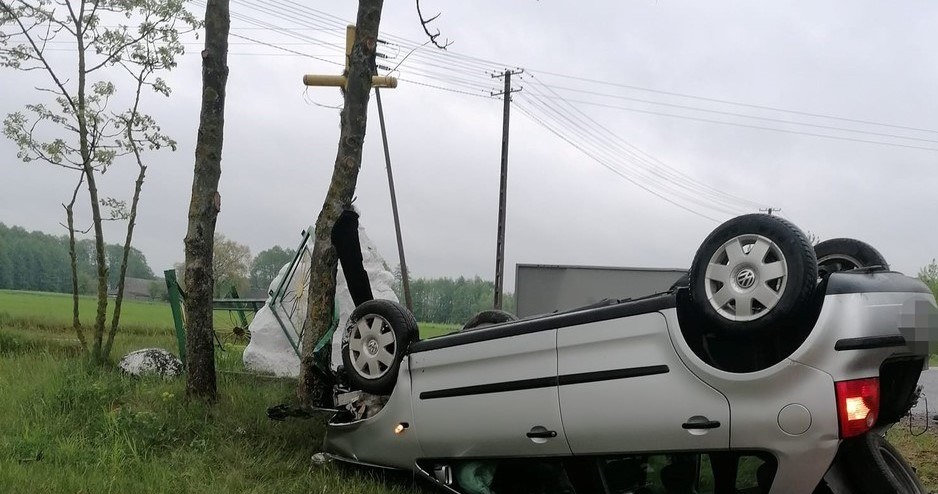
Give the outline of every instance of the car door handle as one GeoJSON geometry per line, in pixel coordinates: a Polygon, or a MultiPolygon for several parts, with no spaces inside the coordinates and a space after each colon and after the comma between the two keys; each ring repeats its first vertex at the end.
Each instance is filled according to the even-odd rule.
{"type": "Polygon", "coordinates": [[[533,438],[546,439],[553,438],[557,437],[557,432],[553,430],[532,430],[525,435],[529,438],[533,438]]]}
{"type": "Polygon", "coordinates": [[[720,427],[721,425],[720,421],[710,420],[705,421],[701,421],[687,422],[682,424],[682,428],[686,430],[697,429],[714,429],[720,427]]]}

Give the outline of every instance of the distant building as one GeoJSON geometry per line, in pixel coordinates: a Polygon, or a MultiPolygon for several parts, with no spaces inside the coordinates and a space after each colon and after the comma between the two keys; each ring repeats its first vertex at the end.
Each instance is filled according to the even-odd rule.
{"type": "MultiPolygon", "coordinates": [[[[130,299],[134,299],[153,300],[153,293],[151,289],[151,285],[158,284],[162,287],[164,284],[162,280],[158,279],[146,279],[127,277],[125,278],[124,297],[130,299]]],[[[109,287],[108,296],[114,297],[117,293],[117,286],[109,287]]]]}

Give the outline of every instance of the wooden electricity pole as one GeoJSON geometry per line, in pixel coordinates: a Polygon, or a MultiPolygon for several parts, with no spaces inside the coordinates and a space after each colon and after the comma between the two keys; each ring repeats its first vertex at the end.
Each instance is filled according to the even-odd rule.
{"type": "Polygon", "coordinates": [[[511,75],[521,74],[523,70],[514,71],[506,69],[504,73],[491,75],[494,79],[504,77],[504,89],[500,92],[492,92],[492,96],[502,95],[504,99],[503,112],[503,129],[501,155],[501,164],[496,249],[496,266],[494,296],[494,308],[498,310],[502,309],[502,301],[504,278],[504,249],[506,210],[508,159],[509,125],[511,94],[522,89],[511,89],[511,75]]]}

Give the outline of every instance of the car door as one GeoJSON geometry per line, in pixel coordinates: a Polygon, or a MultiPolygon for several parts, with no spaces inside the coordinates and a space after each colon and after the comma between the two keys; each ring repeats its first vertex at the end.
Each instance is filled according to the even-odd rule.
{"type": "Polygon", "coordinates": [[[414,429],[425,457],[434,458],[569,455],[570,451],[563,433],[556,382],[557,361],[556,344],[556,329],[542,329],[521,323],[512,330],[511,326],[479,330],[415,343],[410,354],[415,425],[414,429]]]}
{"type": "Polygon", "coordinates": [[[659,311],[559,328],[558,333],[558,371],[559,393],[564,431],[573,454],[588,454],[622,452],[719,450],[729,447],[729,403],[722,394],[692,374],[680,360],[671,342],[664,317],[659,311]]]}

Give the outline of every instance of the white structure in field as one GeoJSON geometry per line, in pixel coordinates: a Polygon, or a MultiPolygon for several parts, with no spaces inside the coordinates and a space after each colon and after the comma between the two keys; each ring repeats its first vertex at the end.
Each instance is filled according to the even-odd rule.
{"type": "MultiPolygon", "coordinates": [[[[312,244],[302,246],[302,255],[298,258],[296,269],[291,269],[291,264],[285,265],[270,286],[270,291],[276,291],[284,276],[290,276],[285,285],[282,296],[276,299],[270,297],[265,305],[255,316],[249,327],[251,341],[242,355],[246,370],[286,377],[295,377],[299,375],[299,359],[290,339],[299,345],[299,334],[307,315],[307,291],[309,284],[309,267],[312,244]]],[[[363,227],[358,227],[364,268],[368,274],[374,298],[399,301],[393,290],[394,278],[373,242],[365,234],[363,227]]],[[[331,365],[334,370],[341,361],[340,349],[341,339],[351,313],[355,308],[340,264],[338,269],[336,299],[339,312],[339,324],[333,337],[331,365]]]]}

